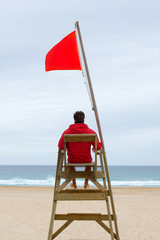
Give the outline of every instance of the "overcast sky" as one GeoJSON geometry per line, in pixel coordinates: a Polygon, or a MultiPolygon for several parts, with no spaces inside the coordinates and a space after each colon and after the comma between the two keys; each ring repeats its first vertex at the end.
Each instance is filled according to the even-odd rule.
{"type": "Polygon", "coordinates": [[[82,75],[81,71],[57,71],[45,72],[44,64],[47,52],[64,37],[74,30],[74,24],[78,20],[80,25],[82,36],[98,108],[109,165],[160,165],[160,30],[160,2],[156,0],[129,1],[125,0],[66,0],[26,0],[6,0],[0,2],[0,137],[0,164],[56,164],[57,156],[57,143],[62,133],[73,121],[73,113],[78,109],[84,111],[86,115],[86,123],[97,132],[96,123],[82,75]]]}

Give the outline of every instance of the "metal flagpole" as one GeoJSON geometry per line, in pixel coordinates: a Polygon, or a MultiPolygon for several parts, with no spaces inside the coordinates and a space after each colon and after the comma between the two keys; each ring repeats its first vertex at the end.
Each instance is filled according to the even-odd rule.
{"type": "Polygon", "coordinates": [[[75,24],[76,30],[79,40],[80,46],[80,50],[81,50],[84,63],[86,74],[88,82],[90,93],[91,101],[92,99],[93,108],[95,115],[97,125],[100,139],[102,143],[102,145],[103,155],[106,172],[106,174],[108,182],[109,191],[111,202],[112,209],[113,213],[114,219],[115,228],[117,236],[117,240],[119,240],[119,235],[117,222],[116,215],[113,198],[112,190],[110,180],[109,172],[108,168],[107,159],[105,152],[104,141],[103,139],[101,127],[97,108],[94,94],[92,85],[90,76],[87,62],[84,50],[82,39],[80,31],[80,29],[78,21],[75,24]]]}

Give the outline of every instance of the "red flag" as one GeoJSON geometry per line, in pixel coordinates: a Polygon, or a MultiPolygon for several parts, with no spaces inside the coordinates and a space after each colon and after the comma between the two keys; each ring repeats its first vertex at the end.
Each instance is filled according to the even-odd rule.
{"type": "Polygon", "coordinates": [[[77,43],[76,36],[76,32],[74,31],[68,35],[57,44],[47,53],[45,63],[45,69],[46,71],[57,70],[81,70],[81,66],[79,56],[77,43]]]}

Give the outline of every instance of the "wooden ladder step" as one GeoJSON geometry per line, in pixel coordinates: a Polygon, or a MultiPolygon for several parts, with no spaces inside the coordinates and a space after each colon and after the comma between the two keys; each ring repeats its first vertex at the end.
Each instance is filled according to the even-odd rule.
{"type": "Polygon", "coordinates": [[[109,195],[109,191],[107,189],[107,194],[103,192],[100,190],[91,190],[87,189],[79,190],[70,189],[72,190],[66,189],[61,191],[54,196],[54,199],[60,201],[71,201],[90,200],[107,200],[107,196],[105,195],[109,195]]]}
{"type": "MultiPolygon", "coordinates": [[[[82,221],[86,220],[87,221],[103,221],[101,220],[106,221],[104,220],[108,221],[109,219],[108,215],[104,214],[94,213],[70,213],[66,214],[55,214],[55,220],[71,220],[75,221],[75,220],[79,221],[83,220],[82,221]]],[[[113,220],[113,215],[109,215],[111,216],[111,220],[113,220]]]]}

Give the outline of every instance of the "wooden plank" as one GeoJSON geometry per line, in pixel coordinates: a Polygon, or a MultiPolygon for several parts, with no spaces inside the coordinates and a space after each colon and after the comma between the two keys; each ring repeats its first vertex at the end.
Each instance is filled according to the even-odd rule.
{"type": "MultiPolygon", "coordinates": [[[[71,194],[75,193],[76,195],[76,193],[81,194],[85,194],[87,193],[90,194],[88,193],[93,194],[103,193],[104,194],[104,192],[102,192],[102,190],[96,188],[88,189],[74,189],[68,188],[64,190],[60,190],[62,191],[59,193],[63,194],[67,194],[65,193],[71,194]]],[[[109,194],[109,190],[107,190],[107,194],[109,194]]]]}
{"type": "Polygon", "coordinates": [[[56,193],[60,192],[61,190],[71,182],[72,178],[67,178],[67,180],[62,183],[56,190],[56,193]]]}
{"type": "MultiPolygon", "coordinates": [[[[66,172],[62,171],[59,173],[59,177],[62,178],[68,177],[69,178],[94,178],[95,176],[93,175],[95,175],[93,171],[89,172],[81,171],[71,172],[71,171],[65,175],[65,173],[66,172]]],[[[105,176],[103,172],[101,171],[97,171],[97,175],[96,177],[99,178],[104,178],[105,176]]]]}
{"type": "MultiPolygon", "coordinates": [[[[102,150],[103,150],[102,154],[104,166],[105,167],[105,171],[107,179],[108,186],[110,198],[111,207],[114,218],[114,225],[117,238],[117,240],[120,240],[118,228],[118,225],[116,217],[116,213],[114,203],[112,191],[111,183],[110,179],[108,166],[107,161],[107,159],[104,146],[102,146],[102,150]]],[[[111,230],[111,236],[113,240],[113,235],[112,224],[110,224],[111,230]]],[[[110,212],[109,208],[108,209],[110,212]]],[[[109,204],[109,201],[108,202],[109,204]]]]}
{"type": "MultiPolygon", "coordinates": [[[[100,221],[104,220],[108,221],[108,215],[104,214],[94,213],[85,214],[87,213],[70,213],[66,214],[56,214],[55,216],[55,220],[71,220],[76,221],[74,220],[79,221],[98,221],[98,220],[100,221]]],[[[113,216],[111,216],[112,218],[113,221],[113,216]]]]}
{"type": "MultiPolygon", "coordinates": [[[[83,194],[84,192],[84,194],[87,193],[103,193],[100,189],[94,188],[85,189],[79,188],[81,189],[76,189],[66,188],[66,189],[61,191],[61,193],[72,193],[70,194],[75,193],[79,193],[83,194]]],[[[108,193],[109,193],[109,192],[107,189],[108,193]]]]}
{"type": "Polygon", "coordinates": [[[55,185],[53,198],[52,209],[50,222],[48,234],[48,238],[46,239],[51,240],[52,235],[53,231],[54,220],[56,211],[57,201],[55,199],[56,188],[58,187],[60,183],[60,179],[57,178],[58,174],[58,173],[61,169],[62,168],[61,153],[60,149],[59,148],[58,154],[57,165],[56,174],[55,185]]]}
{"type": "Polygon", "coordinates": [[[93,178],[90,178],[90,179],[98,188],[104,192],[106,192],[107,189],[102,186],[98,181],[93,178]]]}
{"type": "Polygon", "coordinates": [[[94,167],[95,166],[95,162],[91,162],[93,163],[67,163],[67,167],[73,166],[78,167],[84,167],[89,166],[94,167]]]}
{"type": "Polygon", "coordinates": [[[64,142],[95,142],[96,137],[97,138],[96,134],[64,134],[64,142]]]}
{"type": "MultiPolygon", "coordinates": [[[[107,225],[106,227],[106,223],[105,225],[101,220],[96,220],[97,223],[102,227],[110,234],[111,234],[111,231],[109,227],[107,225]]],[[[116,240],[117,238],[117,236],[114,232],[113,235],[116,240]]],[[[113,215],[110,216],[112,216],[112,220],[114,220],[113,215]]]]}
{"type": "MultiPolygon", "coordinates": [[[[112,223],[111,216],[110,206],[110,202],[108,200],[108,191],[107,193],[106,200],[106,204],[107,210],[109,217],[109,226],[111,237],[112,240],[114,239],[114,235],[112,223]]],[[[102,159],[103,155],[101,153],[100,155],[100,160],[102,168],[103,173],[104,171],[104,170],[103,157],[102,159]]],[[[106,181],[105,177],[103,180],[103,184],[105,188],[107,188],[106,181]]]]}
{"type": "Polygon", "coordinates": [[[72,194],[65,192],[60,192],[55,195],[55,199],[59,201],[72,201],[76,200],[74,201],[87,200],[106,200],[106,198],[105,193],[88,193],[88,192],[81,194],[83,193],[77,193],[79,192],[75,193],[73,192],[72,194]]]}
{"type": "Polygon", "coordinates": [[[68,221],[63,225],[53,234],[51,239],[55,239],[53,238],[57,237],[57,235],[58,235],[66,228],[74,221],[68,220],[70,221],[68,221]]]}

